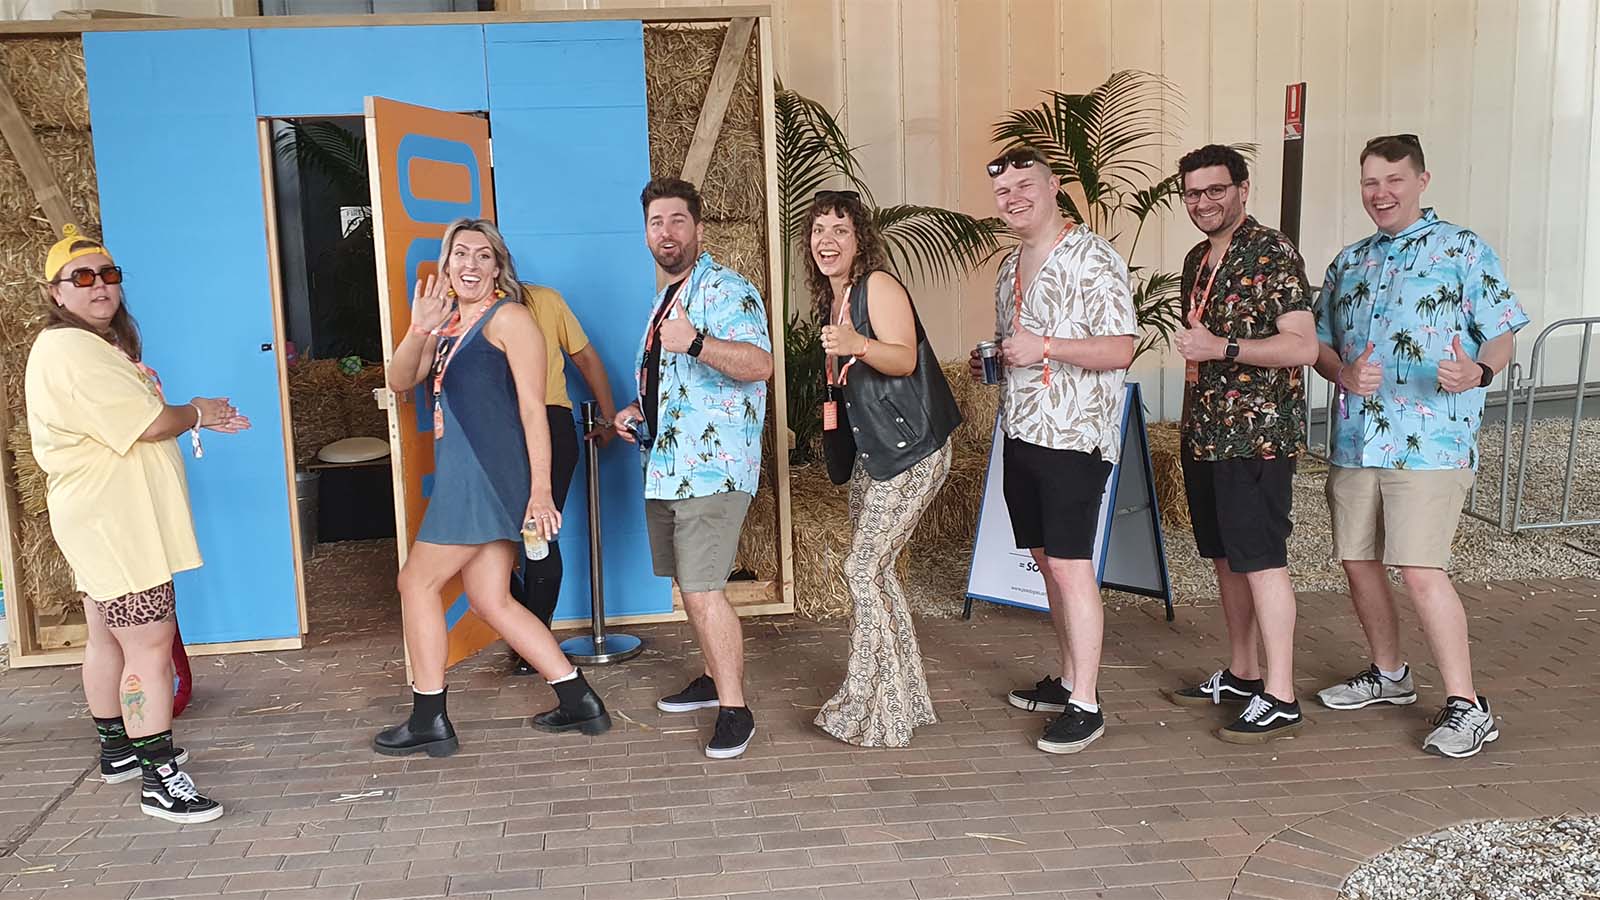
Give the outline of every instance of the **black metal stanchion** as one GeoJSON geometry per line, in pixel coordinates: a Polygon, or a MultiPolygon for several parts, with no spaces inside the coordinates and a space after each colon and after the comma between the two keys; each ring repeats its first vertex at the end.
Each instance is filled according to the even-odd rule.
{"type": "Polygon", "coordinates": [[[644,647],[640,638],[624,634],[607,634],[605,628],[604,591],[599,492],[599,450],[597,441],[590,436],[600,424],[598,406],[595,401],[585,401],[582,406],[587,457],[587,494],[589,521],[589,548],[592,618],[592,635],[569,638],[561,643],[561,649],[572,662],[581,665],[600,665],[625,661],[640,653],[644,647]]]}

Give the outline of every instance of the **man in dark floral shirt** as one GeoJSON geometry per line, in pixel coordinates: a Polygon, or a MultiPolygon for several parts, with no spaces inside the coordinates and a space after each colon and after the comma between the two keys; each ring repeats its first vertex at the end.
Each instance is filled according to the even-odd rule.
{"type": "Polygon", "coordinates": [[[1293,686],[1294,591],[1286,563],[1296,457],[1305,449],[1303,366],[1316,362],[1318,347],[1303,259],[1285,237],[1245,214],[1250,177],[1244,157],[1228,146],[1208,145],[1183,156],[1179,166],[1183,202],[1192,221],[1207,236],[1186,257],[1181,286],[1185,326],[1174,341],[1187,364],[1182,467],[1199,555],[1213,560],[1231,643],[1231,663],[1200,684],[1169,692],[1172,701],[1188,704],[1237,703],[1244,707],[1240,718],[1217,732],[1220,739],[1236,743],[1261,743],[1297,730],[1303,722],[1293,686]],[[1266,647],[1267,665],[1264,679],[1257,655],[1258,638],[1266,647]]]}

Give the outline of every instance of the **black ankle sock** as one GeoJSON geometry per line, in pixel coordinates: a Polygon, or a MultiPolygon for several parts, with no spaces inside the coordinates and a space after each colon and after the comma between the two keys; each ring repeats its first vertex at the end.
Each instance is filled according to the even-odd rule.
{"type": "Polygon", "coordinates": [[[413,701],[412,720],[418,722],[425,722],[446,714],[446,700],[448,689],[447,687],[436,694],[425,694],[413,691],[413,701]]]}
{"type": "Polygon", "coordinates": [[[570,705],[577,702],[589,693],[590,688],[585,679],[581,670],[576,670],[576,676],[550,685],[556,693],[559,701],[564,706],[570,705]]]}
{"type": "Polygon", "coordinates": [[[172,761],[175,755],[171,729],[152,735],[130,739],[131,746],[138,754],[142,767],[149,772],[172,761]]]}
{"type": "Polygon", "coordinates": [[[120,716],[112,718],[93,717],[102,755],[108,758],[124,758],[130,748],[130,739],[126,732],[123,720],[120,716]]]}

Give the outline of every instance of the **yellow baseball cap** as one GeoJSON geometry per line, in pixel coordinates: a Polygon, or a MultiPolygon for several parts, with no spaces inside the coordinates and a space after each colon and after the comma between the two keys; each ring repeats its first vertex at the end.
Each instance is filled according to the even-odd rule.
{"type": "Polygon", "coordinates": [[[63,227],[63,238],[54,244],[49,251],[45,263],[43,279],[46,283],[55,279],[65,266],[75,259],[92,254],[104,254],[109,260],[110,254],[100,242],[80,233],[75,225],[68,224],[63,227]]]}

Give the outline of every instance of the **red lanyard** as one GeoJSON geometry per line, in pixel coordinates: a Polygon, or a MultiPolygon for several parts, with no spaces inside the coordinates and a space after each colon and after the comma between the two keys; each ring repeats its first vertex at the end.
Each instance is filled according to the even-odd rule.
{"type": "Polygon", "coordinates": [[[477,309],[470,320],[463,322],[458,309],[453,313],[450,321],[438,331],[440,336],[454,339],[447,348],[442,340],[437,346],[435,358],[435,373],[433,381],[434,405],[434,433],[436,440],[444,435],[444,422],[442,408],[443,385],[445,373],[450,363],[464,342],[463,336],[471,331],[481,317],[494,303],[486,300],[477,309]]]}
{"type": "MultiPolygon", "coordinates": [[[[1226,257],[1226,248],[1217,264],[1212,268],[1203,292],[1201,293],[1198,278],[1190,293],[1191,314],[1202,318],[1208,306],[1216,277],[1226,257]]],[[[1185,378],[1188,383],[1199,383],[1199,363],[1194,361],[1186,361],[1185,378]]],[[[1209,264],[1210,248],[1208,248],[1202,264],[1202,268],[1209,264]]]]}
{"type": "MultiPolygon", "coordinates": [[[[660,306],[653,311],[650,323],[645,338],[645,347],[638,377],[639,389],[643,391],[648,379],[648,359],[658,337],[658,330],[664,322],[672,304],[687,287],[687,277],[684,282],[680,282],[676,290],[669,290],[664,294],[660,306]]],[[[684,313],[687,314],[687,306],[684,313]]]]}
{"type": "MultiPolygon", "coordinates": [[[[1022,269],[1023,259],[1023,250],[1019,247],[1014,274],[1015,318],[1020,328],[1023,301],[1022,269]]],[[[1074,223],[1069,221],[1051,244],[1040,267],[1041,271],[1055,249],[1071,230],[1075,227],[1074,223]]],[[[1051,383],[1051,363],[1047,350],[1043,362],[1042,382],[1047,386],[1051,383]]],[[[1047,348],[1049,344],[1049,335],[1044,339],[1047,348]]]]}

